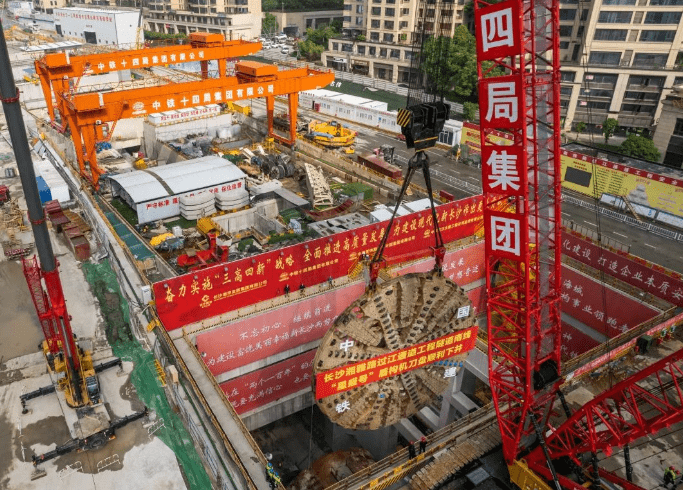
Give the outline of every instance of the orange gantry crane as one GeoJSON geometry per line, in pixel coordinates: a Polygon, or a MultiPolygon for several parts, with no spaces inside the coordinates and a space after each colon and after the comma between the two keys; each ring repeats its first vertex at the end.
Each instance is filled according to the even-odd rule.
{"type": "Polygon", "coordinates": [[[118,91],[82,93],[61,92],[57,94],[64,109],[64,115],[72,136],[81,175],[97,189],[99,185],[99,178],[104,171],[97,166],[96,143],[104,139],[104,129],[109,122],[115,122],[123,118],[142,117],[158,112],[186,108],[206,104],[216,104],[256,98],[266,98],[266,103],[269,135],[288,145],[294,145],[296,141],[296,117],[298,106],[298,92],[325,87],[334,80],[334,73],[306,68],[277,71],[277,66],[249,61],[236,63],[236,76],[204,79],[185,83],[172,83],[160,86],[118,91]],[[290,120],[289,140],[273,133],[273,116],[275,97],[288,95],[290,120]]]}
{"type": "Polygon", "coordinates": [[[58,95],[73,89],[83,75],[100,75],[106,73],[131,69],[141,69],[176,63],[199,61],[201,65],[202,78],[208,78],[208,64],[210,60],[218,60],[219,77],[226,77],[227,63],[228,59],[233,59],[255,53],[261,49],[261,43],[240,40],[228,41],[220,34],[202,33],[192,33],[189,37],[190,44],[184,45],[171,45],[149,48],[93,54],[71,56],[67,53],[58,53],[48,54],[35,61],[35,66],[43,91],[52,125],[60,131],[65,129],[66,125],[58,121],[52,101],[54,93],[57,111],[62,118],[65,113],[63,101],[58,95]]]}

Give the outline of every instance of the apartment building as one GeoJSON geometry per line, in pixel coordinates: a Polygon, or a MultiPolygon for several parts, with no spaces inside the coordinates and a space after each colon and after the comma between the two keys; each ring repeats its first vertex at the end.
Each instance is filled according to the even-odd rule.
{"type": "Polygon", "coordinates": [[[608,117],[617,119],[621,127],[634,130],[653,129],[660,117],[664,100],[674,86],[683,83],[683,30],[680,25],[683,14],[683,0],[596,0],[592,2],[580,2],[576,0],[561,0],[560,21],[562,76],[561,100],[564,129],[570,129],[580,122],[598,126],[608,117]]]}
{"type": "Polygon", "coordinates": [[[53,14],[54,10],[58,8],[63,8],[67,6],[67,0],[33,0],[33,9],[38,12],[49,14],[53,14]]]}
{"type": "Polygon", "coordinates": [[[334,21],[343,17],[343,10],[300,11],[289,11],[283,10],[270,12],[270,14],[274,15],[278,24],[280,30],[290,37],[299,37],[303,36],[308,28],[316,29],[325,25],[329,25],[334,21]]]}
{"type": "Polygon", "coordinates": [[[457,25],[463,23],[465,0],[445,1],[430,4],[417,0],[345,0],[342,36],[329,40],[328,51],[323,53],[322,60],[325,66],[382,79],[396,83],[410,83],[410,67],[413,54],[413,33],[420,28],[419,21],[423,16],[423,8],[427,8],[425,20],[427,29],[438,27],[447,35],[451,35],[457,25]]]}
{"type": "MultiPolygon", "coordinates": [[[[187,34],[194,32],[207,32],[223,34],[226,38],[235,40],[240,39],[250,40],[260,35],[261,25],[261,0],[144,0],[145,9],[144,14],[145,28],[151,31],[174,34],[180,33],[187,34]]],[[[96,6],[112,6],[126,2],[133,4],[133,0],[85,0],[79,5],[96,6]]],[[[64,2],[64,0],[34,0],[38,1],[53,1],[64,2]]]]}
{"type": "Polygon", "coordinates": [[[147,24],[152,31],[168,33],[178,33],[207,32],[223,34],[228,39],[234,40],[241,39],[250,40],[260,35],[261,27],[261,0],[148,0],[149,13],[146,17],[147,24]]]}

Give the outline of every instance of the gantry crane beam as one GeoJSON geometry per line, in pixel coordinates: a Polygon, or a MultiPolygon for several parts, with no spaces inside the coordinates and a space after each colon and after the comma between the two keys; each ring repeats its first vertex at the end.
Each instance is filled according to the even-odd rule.
{"type": "Polygon", "coordinates": [[[203,104],[222,103],[263,97],[266,99],[269,135],[289,145],[294,145],[296,141],[296,126],[298,102],[298,92],[325,87],[334,80],[334,73],[326,71],[319,71],[306,68],[278,71],[266,76],[252,76],[253,69],[271,66],[250,62],[236,64],[237,76],[214,79],[207,79],[184,83],[173,83],[155,87],[119,91],[78,94],[60,93],[65,109],[65,116],[73,138],[80,173],[97,189],[100,175],[104,172],[97,165],[96,144],[102,137],[104,123],[130,117],[143,117],[155,112],[191,107],[203,104]],[[273,114],[275,97],[288,95],[290,120],[289,139],[283,138],[273,133],[273,114]]]}
{"type": "Polygon", "coordinates": [[[65,126],[56,121],[55,109],[52,103],[53,92],[57,102],[57,108],[60,115],[64,115],[64,107],[60,107],[60,99],[57,94],[69,91],[69,82],[86,75],[99,75],[115,71],[147,68],[174,63],[200,61],[202,70],[202,78],[208,78],[208,61],[218,60],[219,77],[226,77],[227,59],[245,56],[261,50],[261,43],[240,40],[226,41],[221,34],[193,33],[189,35],[190,45],[169,45],[157,47],[104,53],[71,56],[67,53],[58,53],[48,54],[35,61],[35,66],[47,104],[50,120],[55,127],[61,130],[65,126]]]}
{"type": "MultiPolygon", "coordinates": [[[[545,441],[553,460],[567,455],[572,458],[577,458],[583,453],[589,452],[595,454],[601,451],[609,456],[614,448],[622,447],[644,436],[655,433],[683,420],[683,348],[615,385],[578,409],[570,418],[557,428],[550,428],[551,432],[545,441]]],[[[541,460],[545,457],[540,449],[536,449],[526,459],[531,460],[541,460]]]]}

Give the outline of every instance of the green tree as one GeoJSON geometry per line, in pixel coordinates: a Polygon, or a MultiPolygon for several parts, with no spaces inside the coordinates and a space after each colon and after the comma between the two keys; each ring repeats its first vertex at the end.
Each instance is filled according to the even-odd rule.
{"type": "Polygon", "coordinates": [[[261,31],[262,35],[273,35],[279,33],[279,25],[275,16],[270,13],[266,13],[262,20],[262,27],[261,31]]]}
{"type": "Polygon", "coordinates": [[[298,49],[300,54],[310,61],[319,60],[323,51],[326,50],[324,46],[317,44],[313,42],[309,39],[305,41],[300,41],[298,44],[298,49]]]}
{"type": "Polygon", "coordinates": [[[613,118],[607,118],[602,124],[602,132],[605,138],[605,144],[608,144],[609,139],[614,133],[618,127],[618,120],[613,118]]]}
{"type": "Polygon", "coordinates": [[[474,121],[476,116],[476,111],[479,109],[478,104],[471,102],[467,101],[463,103],[463,116],[465,120],[470,121],[474,121]]]}
{"type": "Polygon", "coordinates": [[[336,36],[339,33],[333,27],[329,26],[324,26],[317,29],[308,28],[306,31],[307,41],[314,43],[327,49],[328,44],[328,40],[332,37],[336,36]]]}
{"type": "Polygon", "coordinates": [[[266,12],[273,11],[279,11],[283,9],[286,11],[310,11],[333,10],[342,10],[343,6],[343,0],[262,0],[262,11],[266,12]]]}
{"type": "MultiPolygon", "coordinates": [[[[478,80],[475,38],[464,25],[459,25],[455,30],[452,38],[441,37],[428,39],[423,46],[421,70],[428,77],[429,83],[427,90],[438,94],[452,95],[458,98],[469,98],[476,94],[478,80]]],[[[502,70],[496,69],[486,73],[486,77],[502,75],[502,70]]],[[[484,62],[483,68],[485,72],[492,66],[492,62],[484,62]]]]}
{"type": "Polygon", "coordinates": [[[579,122],[575,125],[575,129],[577,133],[577,141],[578,139],[578,134],[580,134],[584,132],[586,128],[586,123],[584,122],[579,122]]]}
{"type": "Polygon", "coordinates": [[[661,157],[661,153],[654,145],[653,141],[650,139],[645,137],[634,135],[629,135],[625,141],[621,143],[619,151],[625,155],[633,157],[641,158],[652,161],[658,161],[661,157]]]}

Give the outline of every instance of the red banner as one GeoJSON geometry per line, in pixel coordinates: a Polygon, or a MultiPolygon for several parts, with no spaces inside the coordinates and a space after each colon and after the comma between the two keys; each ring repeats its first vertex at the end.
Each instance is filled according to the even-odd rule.
{"type": "MultiPolygon", "coordinates": [[[[325,334],[339,314],[364,292],[365,286],[363,281],[346,287],[315,296],[239,320],[197,335],[196,340],[197,348],[207,366],[213,375],[218,375],[250,363],[319,339],[325,334]]],[[[289,294],[295,297],[299,292],[294,292],[289,294]]]]}
{"type": "Polygon", "coordinates": [[[611,338],[636,326],[657,315],[658,311],[649,307],[594,280],[563,266],[562,271],[561,307],[563,312],[594,330],[611,338]]]}
{"type": "MultiPolygon", "coordinates": [[[[442,266],[444,272],[444,276],[453,281],[461,287],[484,278],[485,267],[484,266],[484,243],[480,242],[471,246],[451,252],[447,252],[444,258],[442,266]]],[[[433,269],[434,264],[434,260],[426,260],[398,270],[401,275],[413,272],[425,272],[433,269]]]]}
{"type": "MultiPolygon", "coordinates": [[[[293,292],[302,285],[309,286],[325,282],[329,277],[336,278],[347,275],[362,253],[372,255],[384,233],[386,222],[370,224],[360,228],[235,261],[159,282],[153,286],[158,313],[165,328],[171,330],[281,295],[287,285],[293,292]]],[[[412,259],[430,255],[433,242],[433,228],[431,211],[426,210],[396,218],[384,253],[388,258],[410,254],[412,259]]],[[[482,219],[482,195],[440,205],[437,209],[439,224],[445,244],[472,235],[482,219]]]]}
{"type": "Polygon", "coordinates": [[[477,288],[467,291],[467,295],[470,300],[472,304],[473,310],[473,315],[486,314],[486,286],[482,286],[477,288]]]}
{"type": "Polygon", "coordinates": [[[316,350],[311,350],[284,361],[272,364],[260,370],[230,380],[221,384],[220,386],[239,415],[245,413],[289,395],[305,389],[310,390],[312,363],[316,350]]]}
{"type": "Polygon", "coordinates": [[[474,326],[436,339],[366,360],[317,374],[316,379],[316,399],[321,399],[333,395],[389,377],[398,375],[469,351],[475,347],[478,327],[474,326]]]}
{"type": "Polygon", "coordinates": [[[567,323],[563,321],[562,324],[562,336],[561,357],[562,361],[566,361],[586,352],[600,344],[600,342],[567,323]]]}
{"type": "Polygon", "coordinates": [[[629,254],[616,253],[606,249],[602,249],[597,245],[566,230],[563,234],[562,251],[565,255],[575,258],[581,262],[591,266],[640,289],[683,308],[683,278],[679,274],[629,254]]]}

